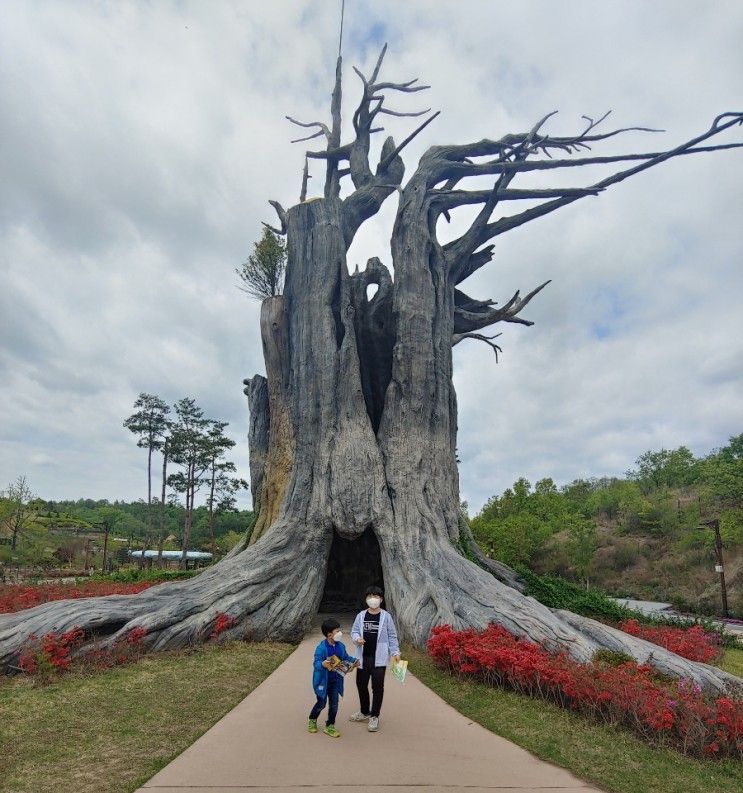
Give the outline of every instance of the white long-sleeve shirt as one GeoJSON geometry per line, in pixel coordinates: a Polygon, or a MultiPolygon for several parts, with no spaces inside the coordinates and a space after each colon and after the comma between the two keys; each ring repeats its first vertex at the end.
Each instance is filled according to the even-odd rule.
{"type": "MultiPolygon", "coordinates": [[[[375,666],[387,666],[391,657],[401,654],[395,625],[391,614],[383,609],[380,612],[380,619],[375,658],[375,666]]],[[[351,636],[354,642],[363,638],[363,630],[364,620],[367,610],[362,610],[356,617],[351,632],[351,636]]],[[[359,660],[361,669],[363,667],[363,655],[364,645],[355,644],[355,656],[359,660]]]]}

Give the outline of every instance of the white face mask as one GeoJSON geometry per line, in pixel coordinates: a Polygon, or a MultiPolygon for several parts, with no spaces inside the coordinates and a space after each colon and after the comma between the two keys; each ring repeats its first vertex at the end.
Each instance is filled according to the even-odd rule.
{"type": "Polygon", "coordinates": [[[339,640],[343,637],[342,631],[339,630],[334,633],[332,639],[336,642],[341,641],[339,640]]]}
{"type": "Polygon", "coordinates": [[[368,607],[374,609],[379,608],[381,604],[381,599],[377,597],[369,597],[366,601],[368,607]]]}

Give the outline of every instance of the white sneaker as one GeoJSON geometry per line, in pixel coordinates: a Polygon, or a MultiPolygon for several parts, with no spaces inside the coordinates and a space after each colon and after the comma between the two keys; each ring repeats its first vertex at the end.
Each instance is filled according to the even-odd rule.
{"type": "Polygon", "coordinates": [[[379,727],[379,717],[369,717],[368,730],[370,732],[374,732],[378,731],[379,727]]]}
{"type": "Polygon", "coordinates": [[[365,715],[359,711],[354,713],[350,716],[349,721],[354,722],[362,722],[367,721],[371,718],[367,715],[365,715]]]}

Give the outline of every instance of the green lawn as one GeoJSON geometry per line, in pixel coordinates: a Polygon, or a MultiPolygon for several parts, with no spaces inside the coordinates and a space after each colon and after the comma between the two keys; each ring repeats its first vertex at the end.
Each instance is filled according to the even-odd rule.
{"type": "Polygon", "coordinates": [[[136,663],[87,677],[73,673],[48,686],[34,686],[29,678],[0,679],[0,790],[4,793],[38,793],[55,790],[79,793],[123,793],[137,788],[192,743],[268,676],[295,648],[285,644],[235,642],[224,646],[209,645],[194,651],[155,654],[136,663]]]}
{"type": "MultiPolygon", "coordinates": [[[[672,750],[652,747],[627,731],[598,724],[544,701],[452,676],[436,667],[425,653],[407,648],[411,671],[424,683],[461,713],[497,734],[510,740],[542,759],[568,769],[582,779],[605,790],[621,793],[738,793],[743,789],[743,765],[732,761],[719,762],[687,758],[672,750]]],[[[723,664],[731,672],[743,659],[743,650],[727,651],[723,664]]]]}
{"type": "Polygon", "coordinates": [[[716,665],[728,672],[743,678],[743,647],[739,647],[733,648],[727,648],[724,652],[722,660],[716,665]]]}
{"type": "MultiPolygon", "coordinates": [[[[88,676],[73,673],[48,686],[36,686],[27,678],[0,679],[0,792],[31,793],[56,789],[78,793],[122,793],[136,789],[194,741],[270,674],[294,649],[286,644],[253,644],[237,642],[222,646],[208,645],[195,651],[155,654],[131,665],[88,676]]],[[[704,791],[723,793],[743,790],[743,769],[739,764],[692,760],[671,751],[651,747],[625,731],[598,725],[542,701],[452,677],[436,668],[425,654],[411,650],[407,652],[414,674],[463,714],[548,761],[564,767],[598,787],[623,793],[692,793],[704,791]]],[[[727,650],[720,666],[740,676],[743,672],[743,649],[727,650]]]]}

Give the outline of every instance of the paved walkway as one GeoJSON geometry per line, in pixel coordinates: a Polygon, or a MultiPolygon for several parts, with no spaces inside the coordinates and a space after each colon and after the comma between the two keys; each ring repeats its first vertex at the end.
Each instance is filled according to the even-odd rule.
{"type": "MultiPolygon", "coordinates": [[[[336,723],[343,736],[334,740],[320,732],[310,735],[306,730],[307,715],[314,700],[311,684],[312,654],[320,636],[319,630],[308,637],[274,673],[204,735],[141,788],[138,793],[173,793],[177,791],[233,793],[286,793],[309,790],[361,793],[452,793],[463,790],[473,793],[503,790],[572,793],[598,791],[562,769],[539,760],[526,751],[463,717],[411,675],[402,686],[388,672],[379,733],[369,734],[365,724],[348,723],[348,716],[359,707],[352,674],[348,680],[336,723]]],[[[345,639],[350,636],[350,624],[343,620],[345,639]]],[[[318,724],[324,725],[323,713],[318,724]]]]}
{"type": "MultiPolygon", "coordinates": [[[[626,607],[651,616],[668,617],[692,622],[702,615],[684,614],[676,611],[670,603],[636,600],[612,597],[610,599],[626,607]]],[[[708,618],[712,624],[724,628],[735,637],[739,644],[743,644],[743,622],[739,620],[708,618]]]]}

